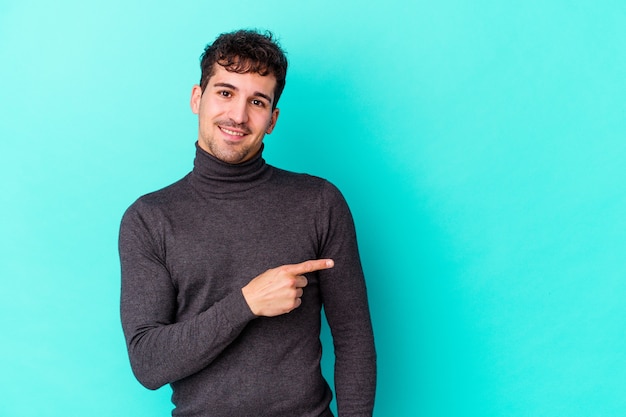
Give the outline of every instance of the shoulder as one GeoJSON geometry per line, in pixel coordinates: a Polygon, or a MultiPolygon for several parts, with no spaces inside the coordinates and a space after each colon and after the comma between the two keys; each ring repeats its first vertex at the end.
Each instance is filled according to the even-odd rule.
{"type": "Polygon", "coordinates": [[[347,205],[346,201],[342,193],[336,185],[329,180],[316,176],[304,173],[297,173],[273,167],[274,171],[273,180],[274,185],[290,193],[317,199],[322,207],[335,206],[343,206],[347,205]]]}
{"type": "Polygon", "coordinates": [[[293,187],[303,189],[307,191],[317,190],[321,192],[328,192],[341,194],[338,188],[328,180],[323,178],[305,173],[298,173],[281,169],[279,168],[272,167],[274,171],[273,178],[275,184],[284,187],[293,187]]]}
{"type": "Polygon", "coordinates": [[[182,201],[184,201],[189,194],[189,189],[187,181],[187,175],[185,177],[163,188],[146,194],[141,196],[128,207],[124,215],[125,218],[131,216],[135,217],[148,218],[153,217],[159,213],[170,210],[174,206],[182,201]]]}

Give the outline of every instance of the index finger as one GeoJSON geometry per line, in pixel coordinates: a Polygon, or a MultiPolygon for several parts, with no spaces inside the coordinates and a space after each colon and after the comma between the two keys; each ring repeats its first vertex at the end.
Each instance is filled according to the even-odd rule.
{"type": "Polygon", "coordinates": [[[319,259],[315,260],[309,260],[298,264],[286,265],[290,273],[298,275],[302,275],[303,274],[331,268],[334,266],[334,261],[331,259],[319,259]]]}

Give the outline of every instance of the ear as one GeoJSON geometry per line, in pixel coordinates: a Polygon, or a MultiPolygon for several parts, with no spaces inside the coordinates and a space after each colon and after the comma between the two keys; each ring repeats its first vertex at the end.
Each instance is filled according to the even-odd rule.
{"type": "Polygon", "coordinates": [[[275,126],[280,112],[278,108],[277,108],[273,110],[269,125],[267,129],[266,130],[266,134],[270,134],[274,129],[275,126]]]}
{"type": "Polygon", "coordinates": [[[201,99],[202,97],[202,90],[200,86],[198,85],[194,85],[192,89],[190,101],[190,105],[191,109],[194,114],[198,114],[199,112],[201,99]]]}

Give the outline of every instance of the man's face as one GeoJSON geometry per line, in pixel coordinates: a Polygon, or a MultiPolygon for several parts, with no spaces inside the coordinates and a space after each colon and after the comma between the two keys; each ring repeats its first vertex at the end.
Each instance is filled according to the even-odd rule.
{"type": "Polygon", "coordinates": [[[201,148],[222,161],[232,164],[242,163],[250,159],[260,150],[264,136],[272,132],[279,114],[279,109],[272,109],[276,79],[273,75],[262,76],[256,73],[247,73],[241,74],[228,71],[216,63],[215,70],[204,91],[197,85],[193,86],[190,105],[193,112],[198,115],[199,122],[198,143],[201,148]]]}

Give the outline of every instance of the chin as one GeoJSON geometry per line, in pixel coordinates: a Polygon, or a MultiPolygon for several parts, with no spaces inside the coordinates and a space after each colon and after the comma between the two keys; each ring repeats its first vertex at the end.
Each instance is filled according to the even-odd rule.
{"type": "Polygon", "coordinates": [[[213,155],[224,162],[232,164],[237,164],[245,161],[250,158],[249,152],[225,151],[227,152],[219,152],[213,155]]]}

